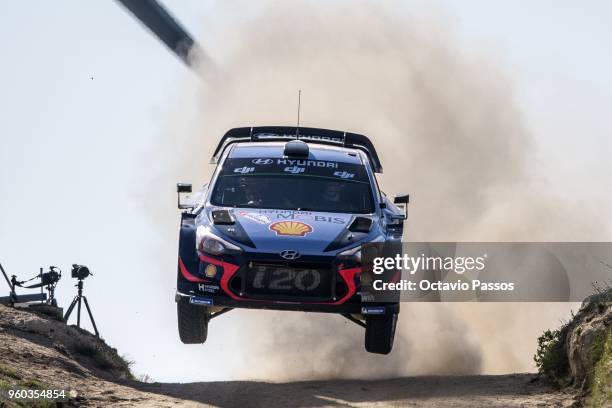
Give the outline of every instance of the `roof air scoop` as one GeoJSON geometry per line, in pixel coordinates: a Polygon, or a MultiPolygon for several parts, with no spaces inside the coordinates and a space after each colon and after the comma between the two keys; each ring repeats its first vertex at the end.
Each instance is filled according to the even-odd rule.
{"type": "Polygon", "coordinates": [[[298,140],[293,140],[286,143],[284,150],[284,155],[288,157],[303,157],[307,158],[309,154],[309,150],[308,145],[304,141],[298,140]]]}
{"type": "Polygon", "coordinates": [[[224,209],[219,209],[221,210],[213,210],[212,213],[213,223],[216,225],[231,225],[235,224],[235,222],[234,218],[230,212],[228,210],[224,209]]]}
{"type": "Polygon", "coordinates": [[[352,232],[357,232],[368,233],[371,229],[373,222],[371,218],[357,216],[353,221],[349,227],[348,230],[352,232]]]}

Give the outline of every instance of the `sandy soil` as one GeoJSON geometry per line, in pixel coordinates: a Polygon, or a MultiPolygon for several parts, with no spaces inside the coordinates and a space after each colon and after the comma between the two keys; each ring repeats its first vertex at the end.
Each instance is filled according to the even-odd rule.
{"type": "Polygon", "coordinates": [[[275,383],[240,381],[193,383],[144,383],[120,378],[97,368],[86,358],[76,356],[57,343],[65,336],[75,336],[76,329],[66,330],[66,326],[59,322],[42,319],[35,315],[19,312],[0,306],[0,368],[8,367],[24,379],[32,378],[52,386],[75,390],[78,396],[68,405],[92,407],[110,406],[161,407],[198,407],[205,406],[228,407],[288,407],[293,406],[316,407],[336,406],[349,407],[381,407],[386,406],[419,407],[566,407],[573,403],[573,396],[555,391],[541,383],[534,374],[518,374],[495,376],[429,376],[368,381],[340,380],[275,383]]]}

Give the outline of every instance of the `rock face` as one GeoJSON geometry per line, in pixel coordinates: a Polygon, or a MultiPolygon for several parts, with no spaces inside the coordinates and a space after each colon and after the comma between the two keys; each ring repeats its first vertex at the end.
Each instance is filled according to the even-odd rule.
{"type": "Polygon", "coordinates": [[[14,334],[19,334],[23,337],[37,338],[39,342],[47,344],[67,357],[77,359],[86,367],[96,373],[111,378],[127,378],[131,376],[128,363],[117,354],[117,350],[109,346],[105,342],[86,331],[73,326],[66,325],[58,319],[38,313],[33,313],[3,306],[0,306],[0,328],[14,334]]]}
{"type": "Polygon", "coordinates": [[[602,354],[602,349],[612,329],[612,288],[606,291],[592,296],[586,299],[578,312],[566,328],[565,344],[571,376],[575,385],[587,390],[591,381],[594,370],[602,354]]]}

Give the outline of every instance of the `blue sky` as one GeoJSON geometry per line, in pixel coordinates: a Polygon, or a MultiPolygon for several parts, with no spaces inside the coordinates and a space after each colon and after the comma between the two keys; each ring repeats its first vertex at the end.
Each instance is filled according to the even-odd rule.
{"type": "MultiPolygon", "coordinates": [[[[88,263],[95,276],[84,283],[104,338],[136,361],[135,370],[161,380],[221,379],[227,374],[189,365],[190,353],[179,344],[175,327],[165,324],[173,319],[172,288],[155,281],[159,268],[153,258],[163,237],[143,209],[149,204],[139,192],[164,162],[154,152],[155,141],[162,137],[175,112],[190,109],[183,89],[194,77],[114,1],[87,2],[61,0],[53,1],[5,2],[0,20],[0,260],[8,271],[23,277],[34,275],[42,265],[59,264],[66,274],[58,289],[58,298],[66,305],[74,292],[68,276],[70,263],[88,263]]],[[[465,49],[476,51],[499,63],[512,78],[518,99],[538,144],[545,177],[563,180],[570,192],[598,200],[610,197],[612,107],[612,54],[609,49],[612,32],[612,4],[605,1],[534,1],[435,1],[388,2],[386,6],[404,12],[437,16],[465,49]]],[[[194,33],[213,57],[223,55],[224,41],[218,28],[252,18],[261,4],[222,5],[220,1],[166,1],[166,5],[194,33]]],[[[173,186],[160,186],[161,200],[174,199],[173,186]]],[[[209,346],[220,354],[228,351],[220,339],[209,346]]],[[[218,328],[232,334],[231,322],[226,321],[218,328]]],[[[172,285],[173,270],[165,281],[172,285]]]]}

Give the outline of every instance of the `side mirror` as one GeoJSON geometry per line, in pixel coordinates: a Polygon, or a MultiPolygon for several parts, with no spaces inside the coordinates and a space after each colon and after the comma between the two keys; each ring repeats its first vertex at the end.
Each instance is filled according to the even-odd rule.
{"type": "Polygon", "coordinates": [[[393,199],[394,204],[408,204],[409,202],[409,194],[402,194],[404,195],[399,195],[394,197],[394,201],[393,199]]]}
{"type": "Polygon", "coordinates": [[[181,201],[182,194],[187,194],[192,192],[192,184],[186,183],[177,183],[177,205],[179,209],[183,209],[192,208],[192,206],[184,204],[181,201]]]}
{"type": "Polygon", "coordinates": [[[180,193],[191,193],[192,191],[192,184],[188,183],[177,183],[177,192],[180,193]]]}
{"type": "Polygon", "coordinates": [[[403,194],[401,195],[395,196],[393,200],[394,204],[399,204],[401,209],[402,206],[404,209],[404,219],[407,219],[408,217],[407,207],[409,202],[409,194],[403,194]]]}

